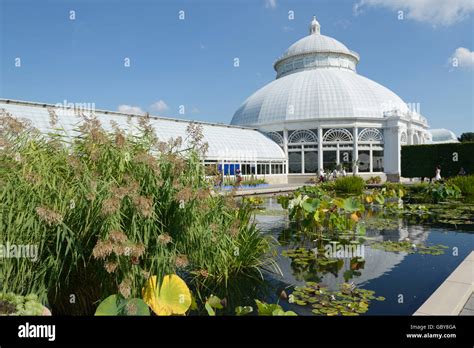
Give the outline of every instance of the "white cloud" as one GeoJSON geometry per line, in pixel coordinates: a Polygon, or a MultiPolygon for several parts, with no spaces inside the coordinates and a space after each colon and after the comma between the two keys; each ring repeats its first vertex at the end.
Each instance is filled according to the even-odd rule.
{"type": "Polygon", "coordinates": [[[132,114],[142,115],[146,113],[138,106],[133,106],[124,104],[118,106],[118,111],[123,113],[132,114]]]}
{"type": "Polygon", "coordinates": [[[354,6],[353,10],[355,15],[361,14],[368,7],[384,7],[394,11],[403,11],[406,18],[422,22],[426,22],[436,26],[437,25],[449,26],[465,19],[474,11],[474,0],[360,0],[354,6]]]}
{"type": "Polygon", "coordinates": [[[334,26],[339,28],[346,29],[350,27],[351,25],[351,21],[344,19],[339,19],[333,23],[334,26]]]}
{"type": "Polygon", "coordinates": [[[276,0],[265,0],[265,6],[266,8],[270,8],[273,9],[277,7],[277,3],[276,0]]]}
{"type": "Polygon", "coordinates": [[[449,60],[449,64],[453,67],[456,67],[470,69],[474,69],[474,51],[470,51],[469,49],[462,47],[458,47],[455,51],[449,60]]]}
{"type": "Polygon", "coordinates": [[[159,112],[163,112],[168,110],[169,108],[167,104],[163,100],[159,100],[151,105],[150,108],[155,111],[159,112]]]}

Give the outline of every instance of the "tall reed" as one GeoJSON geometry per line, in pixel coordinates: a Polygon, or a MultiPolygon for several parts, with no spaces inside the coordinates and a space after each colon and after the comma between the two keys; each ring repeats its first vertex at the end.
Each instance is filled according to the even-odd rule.
{"type": "Polygon", "coordinates": [[[60,129],[44,136],[21,121],[5,113],[0,116],[0,243],[37,245],[39,253],[36,263],[26,258],[5,258],[0,260],[0,291],[11,291],[22,294],[34,292],[58,314],[92,314],[99,300],[119,291],[125,297],[140,296],[142,287],[149,276],[156,275],[160,278],[175,271],[187,279],[196,297],[205,297],[212,293],[222,296],[232,296],[235,280],[243,278],[258,282],[263,268],[277,269],[269,254],[272,242],[261,235],[250,219],[250,207],[238,206],[231,195],[223,196],[214,191],[213,184],[206,179],[202,158],[206,150],[200,127],[192,123],[187,129],[188,138],[183,140],[179,138],[163,142],[156,138],[149,120],[145,117],[141,120],[138,134],[114,127],[114,132],[106,132],[96,118],[85,118],[77,130],[77,136],[70,138],[60,129]]]}

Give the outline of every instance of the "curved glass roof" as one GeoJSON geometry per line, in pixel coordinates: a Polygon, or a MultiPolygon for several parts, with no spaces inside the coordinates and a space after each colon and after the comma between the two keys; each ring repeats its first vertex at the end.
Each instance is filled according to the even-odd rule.
{"type": "Polygon", "coordinates": [[[288,75],[273,81],[256,92],[246,100],[236,112],[232,120],[232,124],[257,126],[277,122],[323,118],[368,117],[384,117],[384,112],[398,109],[403,112],[408,112],[408,107],[396,94],[379,84],[371,80],[346,69],[339,69],[321,68],[323,69],[308,70],[288,75]]]}
{"type": "Polygon", "coordinates": [[[430,129],[429,132],[431,135],[431,142],[434,143],[444,143],[459,142],[456,135],[451,131],[446,129],[430,129]]]}
{"type": "Polygon", "coordinates": [[[278,60],[280,61],[289,57],[305,54],[322,53],[340,53],[350,55],[355,55],[355,53],[350,50],[343,44],[337,40],[333,38],[324,35],[318,34],[312,34],[301,39],[296,42],[290,46],[278,60]]]}
{"type": "Polygon", "coordinates": [[[231,124],[258,127],[281,122],[329,118],[383,118],[390,112],[396,112],[406,117],[410,117],[414,120],[426,123],[422,116],[411,112],[405,102],[392,91],[377,83],[356,73],[355,68],[359,60],[359,56],[337,40],[320,34],[320,25],[314,17],[310,27],[310,34],[292,45],[287,50],[274,66],[277,73],[276,79],[257,91],[247,99],[243,103],[235,113],[231,124]]]}
{"type": "MultiPolygon", "coordinates": [[[[285,155],[282,149],[273,141],[255,129],[200,122],[194,122],[202,124],[204,137],[209,146],[205,159],[212,160],[255,161],[266,161],[271,160],[280,161],[285,160],[285,155]]],[[[49,108],[53,108],[58,118],[57,127],[63,128],[71,137],[75,135],[74,129],[81,121],[72,108],[60,108],[50,105],[17,101],[0,100],[0,110],[3,109],[14,117],[30,120],[32,125],[42,132],[51,132],[49,108]]],[[[186,128],[191,121],[151,116],[151,123],[160,141],[166,141],[172,138],[182,137],[183,141],[183,148],[186,148],[186,128]]],[[[111,120],[113,121],[122,129],[136,133],[140,115],[130,115],[111,111],[95,110],[94,114],[101,123],[103,128],[107,130],[112,130],[111,120]]],[[[85,111],[85,116],[90,116],[91,112],[85,111]]]]}

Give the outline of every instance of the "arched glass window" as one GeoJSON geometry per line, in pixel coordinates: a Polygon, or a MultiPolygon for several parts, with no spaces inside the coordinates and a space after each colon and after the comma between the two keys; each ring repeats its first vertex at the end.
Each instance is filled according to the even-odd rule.
{"type": "Polygon", "coordinates": [[[383,138],[382,134],[378,129],[374,128],[366,128],[361,131],[361,132],[358,137],[358,140],[362,142],[382,142],[383,138]]]}
{"type": "Polygon", "coordinates": [[[316,143],[318,142],[317,135],[313,132],[309,130],[299,130],[292,133],[289,138],[289,144],[310,143],[316,143]]]}
{"type": "Polygon", "coordinates": [[[349,142],[353,141],[353,137],[351,133],[346,129],[330,129],[324,134],[323,139],[324,142],[349,142]]]}

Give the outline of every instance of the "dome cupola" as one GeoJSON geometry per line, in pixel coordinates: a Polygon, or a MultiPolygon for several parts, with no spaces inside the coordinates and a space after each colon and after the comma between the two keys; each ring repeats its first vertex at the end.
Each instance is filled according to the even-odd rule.
{"type": "Polygon", "coordinates": [[[314,15],[309,27],[309,35],[301,39],[289,47],[280,58],[278,58],[273,67],[277,72],[277,78],[299,71],[320,68],[331,68],[346,69],[354,71],[359,60],[359,55],[349,49],[343,44],[337,40],[328,36],[321,35],[321,26],[314,15]]]}
{"type": "Polygon", "coordinates": [[[316,20],[316,16],[313,16],[313,19],[310,25],[310,34],[320,34],[320,25],[318,21],[316,20]]]}
{"type": "Polygon", "coordinates": [[[233,116],[232,124],[255,127],[263,129],[280,125],[287,127],[318,120],[341,122],[353,119],[380,120],[389,117],[396,111],[405,117],[417,122],[425,122],[422,116],[410,112],[405,102],[389,89],[357,73],[355,69],[360,57],[336,39],[321,34],[321,28],[317,19],[313,18],[309,26],[309,34],[291,45],[274,64],[277,75],[276,79],[262,87],[245,100],[233,116]]]}

